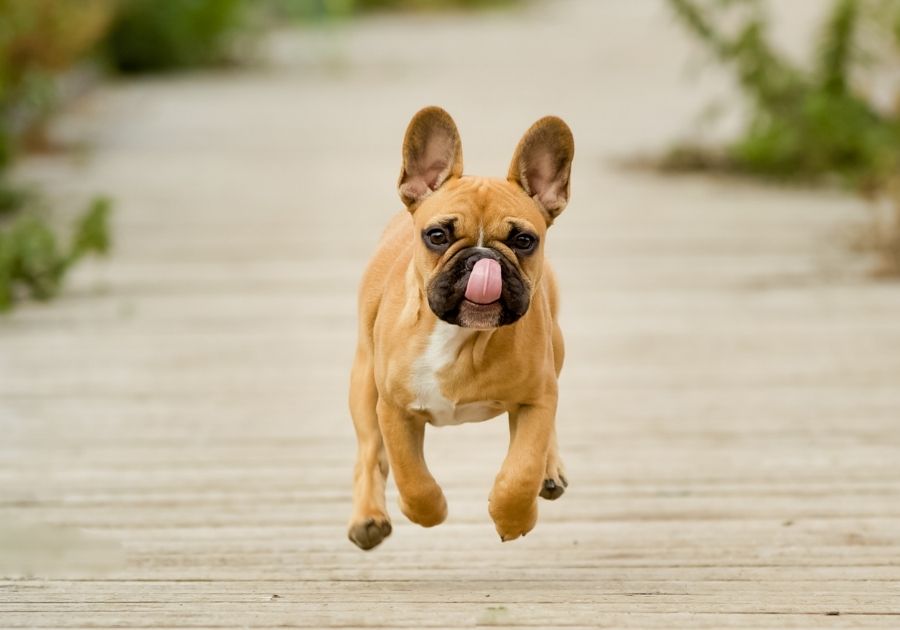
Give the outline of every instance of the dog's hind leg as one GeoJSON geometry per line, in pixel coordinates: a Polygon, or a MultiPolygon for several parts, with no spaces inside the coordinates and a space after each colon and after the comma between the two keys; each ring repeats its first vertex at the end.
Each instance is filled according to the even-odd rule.
{"type": "Polygon", "coordinates": [[[357,458],[354,471],[353,492],[353,512],[350,519],[348,535],[350,540],[362,549],[367,550],[376,546],[391,533],[392,529],[386,506],[385,485],[389,469],[382,436],[376,415],[377,393],[371,356],[363,348],[359,348],[351,375],[350,407],[358,442],[357,458]]]}
{"type": "MultiPolygon", "coordinates": [[[[568,485],[564,467],[559,454],[556,426],[556,421],[554,417],[547,458],[546,470],[540,496],[549,500],[554,500],[561,497],[568,485]]],[[[555,365],[555,370],[558,377],[562,368],[565,351],[563,338],[559,325],[554,320],[552,338],[552,343],[555,365]]],[[[555,303],[557,299],[554,293],[551,299],[551,307],[554,311],[555,318],[555,303]]]]}
{"type": "Polygon", "coordinates": [[[550,443],[548,452],[545,476],[542,487],[540,492],[540,496],[549,500],[554,500],[562,496],[568,486],[568,481],[565,475],[565,470],[558,451],[557,435],[554,422],[554,427],[550,437],[550,443]]]}

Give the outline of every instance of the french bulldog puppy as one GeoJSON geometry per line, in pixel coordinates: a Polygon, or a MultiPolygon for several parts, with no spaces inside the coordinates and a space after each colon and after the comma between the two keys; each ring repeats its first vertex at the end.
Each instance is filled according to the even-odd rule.
{"type": "Polygon", "coordinates": [[[543,255],[547,229],[567,205],[574,143],[571,131],[559,117],[543,117],[526,132],[514,152],[506,180],[463,175],[461,140],[452,117],[439,107],[428,107],[418,112],[410,122],[403,141],[399,194],[407,208],[392,218],[363,277],[359,297],[359,337],[351,378],[349,402],[358,442],[349,537],[360,549],[372,549],[392,532],[385,500],[385,485],[389,470],[393,468],[402,511],[410,520],[427,528],[440,524],[447,515],[446,499],[423,459],[425,424],[438,426],[481,421],[509,413],[510,447],[489,496],[489,513],[503,542],[525,535],[536,525],[538,496],[556,500],[568,484],[558,452],[555,427],[559,375],[564,357],[563,337],[557,322],[558,291],[553,274],[543,255]]]}

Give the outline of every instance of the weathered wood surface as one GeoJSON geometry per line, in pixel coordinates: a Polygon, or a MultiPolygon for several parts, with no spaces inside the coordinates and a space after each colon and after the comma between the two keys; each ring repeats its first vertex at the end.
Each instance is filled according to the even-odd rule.
{"type": "MultiPolygon", "coordinates": [[[[383,18],[273,39],[271,66],[229,74],[193,76],[106,86],[60,120],[59,137],[91,141],[85,159],[32,158],[19,177],[45,182],[65,205],[102,190],[117,198],[115,256],[81,268],[60,301],[28,306],[0,321],[0,456],[0,627],[494,627],[801,628],[900,627],[900,287],[865,278],[862,261],[842,249],[843,234],[864,216],[861,203],[835,194],[761,187],[735,181],[661,178],[617,170],[609,161],[632,151],[663,146],[724,83],[719,76],[685,84],[687,46],[657,2],[550,3],[508,16],[383,18]],[[562,385],[559,438],[573,485],[558,503],[542,503],[540,524],[526,539],[500,545],[487,514],[487,494],[506,447],[503,421],[429,431],[427,456],[450,501],[449,521],[433,531],[413,527],[394,506],[395,534],[373,553],[360,552],[345,539],[354,440],[344,398],[353,344],[355,284],[385,218],[400,205],[393,190],[404,124],[419,105],[442,103],[460,123],[469,172],[502,174],[520,133],[541,114],[556,112],[572,123],[578,144],[572,204],[551,232],[550,247],[562,284],[568,355],[562,385]],[[25,529],[34,549],[29,555],[14,538],[25,529]]],[[[786,40],[795,41],[807,24],[808,3],[783,3],[786,40]]]]}

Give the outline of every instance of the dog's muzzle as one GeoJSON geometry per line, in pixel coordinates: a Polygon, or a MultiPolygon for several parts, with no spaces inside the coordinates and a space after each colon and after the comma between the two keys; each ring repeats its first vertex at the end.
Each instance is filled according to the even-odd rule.
{"type": "Polygon", "coordinates": [[[442,320],[455,325],[473,328],[493,328],[514,323],[527,311],[530,301],[530,289],[517,266],[497,250],[483,247],[470,247],[458,251],[431,280],[427,288],[427,295],[430,308],[442,320]]]}

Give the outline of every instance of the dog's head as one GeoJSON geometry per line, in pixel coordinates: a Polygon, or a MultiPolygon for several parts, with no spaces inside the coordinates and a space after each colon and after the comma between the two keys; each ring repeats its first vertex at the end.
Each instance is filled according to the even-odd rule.
{"type": "Polygon", "coordinates": [[[515,150],[506,180],[462,176],[462,147],[456,125],[447,112],[434,106],[419,111],[408,125],[403,146],[403,164],[399,181],[399,194],[413,216],[417,237],[414,262],[420,284],[434,313],[442,320],[459,326],[486,329],[514,323],[526,313],[543,269],[543,248],[547,229],[568,203],[570,170],[574,152],[574,139],[568,126],[558,117],[543,117],[528,129],[515,150]]]}

